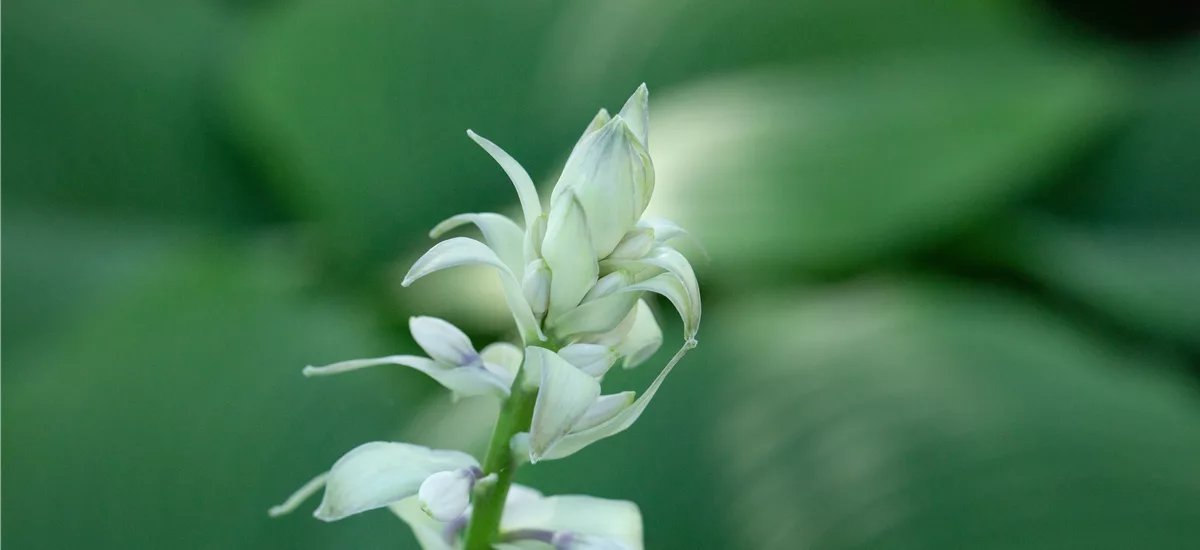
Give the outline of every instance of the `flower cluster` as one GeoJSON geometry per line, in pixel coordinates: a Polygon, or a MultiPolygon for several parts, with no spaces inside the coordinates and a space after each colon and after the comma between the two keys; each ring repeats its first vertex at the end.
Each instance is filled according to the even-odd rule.
{"type": "Polygon", "coordinates": [[[270,513],[287,513],[323,486],[325,495],[314,516],[328,522],[386,506],[410,525],[423,548],[444,550],[462,548],[521,548],[541,542],[557,549],[642,549],[641,516],[635,504],[577,495],[544,497],[532,489],[512,484],[512,470],[521,462],[560,459],[628,428],[638,419],[681,356],[695,345],[701,310],[699,289],[691,264],[670,243],[687,233],[667,220],[641,218],[654,190],[654,170],[648,151],[648,91],[643,84],[615,117],[601,109],[575,145],[544,209],[530,176],[515,160],[491,142],[469,130],[467,134],[495,159],[513,182],[522,207],[525,229],[503,215],[492,213],[459,214],[439,224],[430,233],[434,239],[462,225],[476,225],[484,241],[458,236],[438,243],[417,261],[403,280],[404,287],[438,270],[465,265],[486,265],[497,270],[523,345],[497,342],[478,350],[464,333],[445,320],[417,316],[410,320],[411,335],[428,356],[401,355],[349,361],[303,370],[307,376],[329,375],[379,365],[401,365],[424,372],[458,396],[490,396],[506,400],[486,462],[482,464],[468,454],[393,442],[374,442],[360,445],[270,513]],[[684,344],[640,398],[631,391],[602,396],[600,381],[616,363],[630,369],[649,359],[662,345],[663,334],[644,297],[650,292],[667,298],[683,320],[684,344]]]}

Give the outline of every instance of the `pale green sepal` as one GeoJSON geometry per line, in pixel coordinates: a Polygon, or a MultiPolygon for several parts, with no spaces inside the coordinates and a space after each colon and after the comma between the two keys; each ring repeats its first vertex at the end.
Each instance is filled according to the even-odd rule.
{"type": "Polygon", "coordinates": [[[329,474],[327,471],[316,476],[292,494],[281,504],[271,507],[268,511],[269,517],[277,517],[291,513],[301,504],[311,496],[324,487],[329,474]]]}
{"type": "Polygon", "coordinates": [[[580,419],[575,422],[571,429],[573,431],[582,431],[596,426],[609,420],[622,410],[630,406],[635,400],[636,392],[626,391],[615,394],[599,396],[580,419]]]}
{"type": "Polygon", "coordinates": [[[512,381],[511,377],[488,369],[482,364],[467,366],[459,366],[445,365],[424,357],[405,355],[394,355],[385,357],[350,360],[319,367],[309,365],[302,370],[304,376],[308,377],[333,375],[381,365],[397,365],[409,367],[426,374],[443,386],[460,396],[491,395],[508,397],[512,381]]]}
{"type": "Polygon", "coordinates": [[[499,272],[507,304],[512,313],[523,338],[526,342],[546,339],[523,293],[521,282],[495,252],[480,241],[464,237],[455,237],[436,244],[420,258],[416,261],[403,280],[402,285],[406,287],[422,277],[443,269],[465,265],[486,265],[496,268],[499,272]]]}
{"type": "Polygon", "coordinates": [[[577,534],[584,538],[606,539],[619,542],[633,550],[644,549],[642,517],[639,509],[634,502],[606,499],[583,495],[558,495],[509,504],[501,521],[501,533],[525,530],[547,531],[566,534],[577,534]]]}
{"type": "Polygon", "coordinates": [[[512,181],[516,189],[522,208],[527,229],[533,226],[537,217],[541,215],[542,211],[536,188],[531,178],[522,166],[514,159],[499,147],[492,142],[475,133],[471,130],[467,130],[468,136],[481,146],[502,168],[512,181]]]}
{"type": "Polygon", "coordinates": [[[637,89],[624,105],[618,115],[625,120],[627,125],[632,133],[639,141],[643,148],[648,149],[649,121],[648,88],[644,82],[637,89]]]}
{"type": "Polygon", "coordinates": [[[446,523],[438,521],[432,518],[422,510],[417,497],[413,496],[392,504],[389,507],[392,512],[409,526],[422,550],[457,550],[452,540],[447,537],[446,530],[446,523]]]}
{"type": "Polygon", "coordinates": [[[589,238],[587,217],[580,202],[572,197],[567,197],[552,206],[545,240],[542,247],[542,254],[551,274],[550,297],[547,317],[552,320],[578,305],[597,280],[598,269],[597,260],[589,238]]]}
{"type": "Polygon", "coordinates": [[[562,348],[558,351],[558,355],[573,365],[591,376],[598,378],[604,375],[617,360],[617,355],[612,348],[603,345],[586,343],[573,343],[562,348]]]}
{"type": "Polygon", "coordinates": [[[415,495],[426,478],[437,472],[480,466],[470,455],[458,451],[436,450],[412,444],[389,442],[370,442],[351,450],[334,464],[327,477],[324,498],[313,516],[324,521],[335,521],[355,514],[389,505],[415,495]]]}
{"type": "Polygon", "coordinates": [[[534,407],[530,432],[530,462],[536,462],[560,440],[577,420],[582,417],[600,394],[600,385],[593,377],[577,368],[555,353],[544,348],[530,346],[526,350],[526,355],[537,355],[541,365],[541,383],[534,407]]]}
{"type": "Polygon", "coordinates": [[[439,238],[445,233],[462,225],[470,223],[478,227],[483,235],[485,242],[514,273],[518,273],[524,264],[524,232],[517,224],[507,217],[496,213],[467,213],[456,215],[441,222],[430,231],[430,237],[435,239],[439,238]]]}
{"type": "Polygon", "coordinates": [[[584,303],[563,315],[548,327],[559,339],[565,339],[580,335],[607,333],[617,327],[633,308],[641,294],[638,290],[627,287],[616,293],[584,303]]]}
{"type": "Polygon", "coordinates": [[[661,346],[663,342],[663,333],[649,305],[643,300],[639,300],[633,323],[628,332],[614,350],[622,357],[622,366],[627,369],[635,367],[651,357],[661,346]]]}
{"type": "Polygon", "coordinates": [[[667,364],[643,395],[637,398],[631,406],[621,410],[613,417],[594,427],[572,432],[565,436],[548,452],[541,458],[545,460],[558,459],[569,456],[597,441],[617,434],[625,430],[637,420],[648,405],[667,376],[683,356],[697,345],[696,340],[688,340],[667,364]]]}

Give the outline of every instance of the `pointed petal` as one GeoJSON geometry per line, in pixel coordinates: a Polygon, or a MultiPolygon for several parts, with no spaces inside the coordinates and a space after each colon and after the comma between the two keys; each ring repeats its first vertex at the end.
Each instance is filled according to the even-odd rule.
{"type": "Polygon", "coordinates": [[[637,259],[646,255],[653,247],[655,243],[655,237],[652,229],[647,228],[637,227],[627,232],[617,246],[608,257],[610,259],[637,259]]]}
{"type": "Polygon", "coordinates": [[[542,247],[542,253],[551,273],[550,303],[547,317],[554,319],[578,305],[584,296],[596,281],[598,273],[597,257],[592,248],[588,232],[588,224],[582,205],[572,197],[567,197],[552,207],[547,229],[547,235],[542,247]]]}
{"type": "Polygon", "coordinates": [[[628,407],[621,410],[611,418],[593,427],[573,432],[564,437],[549,451],[541,458],[546,460],[563,458],[572,454],[599,440],[615,435],[625,430],[635,422],[648,405],[665,379],[674,367],[687,352],[696,346],[695,340],[689,340],[668,363],[644,394],[628,407]]]}
{"type": "Polygon", "coordinates": [[[542,259],[542,246],[547,232],[548,214],[542,214],[535,219],[533,224],[526,230],[524,241],[524,258],[526,262],[532,262],[536,260],[542,259]]]}
{"type": "Polygon", "coordinates": [[[649,119],[648,88],[644,82],[627,101],[618,115],[625,120],[632,133],[639,141],[643,148],[648,149],[649,119]]]}
{"type": "Polygon", "coordinates": [[[439,318],[427,316],[414,316],[409,319],[409,327],[413,337],[421,348],[433,359],[448,366],[476,365],[480,359],[468,336],[452,324],[439,318]]]}
{"type": "Polygon", "coordinates": [[[316,476],[291,495],[281,504],[271,507],[268,511],[269,517],[277,517],[291,513],[293,511],[308,498],[324,487],[329,473],[325,472],[316,476]]]}
{"type": "Polygon", "coordinates": [[[541,215],[541,204],[537,194],[536,188],[531,178],[522,166],[514,159],[495,144],[470,130],[467,130],[468,136],[481,146],[502,168],[512,181],[516,189],[522,208],[527,228],[531,227],[537,217],[541,215]]]}
{"type": "Polygon", "coordinates": [[[628,369],[635,367],[651,357],[660,348],[663,341],[663,333],[649,305],[643,300],[639,300],[633,324],[628,333],[615,348],[616,352],[623,357],[623,367],[628,369]]]}
{"type": "Polygon", "coordinates": [[[552,332],[561,339],[566,339],[577,335],[606,333],[615,329],[633,308],[641,294],[637,289],[627,287],[616,293],[584,303],[563,315],[549,325],[552,332]]]}
{"type": "Polygon", "coordinates": [[[596,344],[582,343],[576,343],[565,346],[558,351],[558,355],[577,368],[596,378],[603,376],[616,361],[617,355],[610,347],[596,344]]]}
{"type": "Polygon", "coordinates": [[[635,391],[627,391],[609,395],[600,395],[585,413],[572,427],[571,431],[582,431],[596,426],[610,420],[622,410],[630,406],[635,400],[635,391]]]}
{"type": "Polygon", "coordinates": [[[568,160],[551,196],[551,204],[555,205],[572,194],[579,199],[587,218],[590,237],[597,257],[606,257],[629,229],[633,228],[648,204],[654,188],[653,166],[649,156],[633,136],[620,116],[613,118],[600,129],[584,138],[568,160]]]}
{"type": "Polygon", "coordinates": [[[432,518],[422,510],[417,497],[410,497],[389,505],[391,511],[402,520],[409,525],[422,550],[455,550],[454,544],[446,535],[446,523],[438,521],[432,518]]]}
{"type": "Polygon", "coordinates": [[[520,282],[513,273],[494,251],[479,241],[463,237],[456,237],[438,243],[416,261],[401,284],[406,287],[422,277],[443,269],[465,265],[484,265],[495,267],[500,274],[507,304],[525,341],[544,340],[544,336],[523,293],[520,282]]]}
{"type": "Polygon", "coordinates": [[[588,135],[598,130],[606,124],[611,118],[611,116],[607,110],[602,107],[597,114],[593,118],[577,142],[577,145],[588,135]]]}
{"type": "Polygon", "coordinates": [[[526,351],[527,356],[537,354],[541,363],[541,382],[534,408],[530,432],[530,460],[535,462],[556,444],[585,413],[600,394],[600,387],[597,381],[553,352],[544,348],[528,347],[526,351]]]}
{"type": "Polygon", "coordinates": [[[453,521],[464,513],[470,503],[470,494],[476,477],[471,469],[461,469],[438,472],[433,474],[426,478],[418,490],[418,499],[421,509],[434,519],[443,522],[453,521]]]}
{"type": "Polygon", "coordinates": [[[504,376],[509,382],[510,386],[520,368],[523,358],[522,348],[507,342],[496,342],[485,347],[480,353],[486,367],[490,370],[504,376]]]}
{"type": "Polygon", "coordinates": [[[454,216],[440,223],[430,231],[430,237],[435,239],[439,238],[445,233],[462,225],[470,223],[476,225],[482,233],[487,244],[508,267],[516,273],[521,269],[524,264],[523,244],[524,238],[524,232],[517,224],[507,217],[496,213],[467,213],[454,216]]]}
{"type": "Polygon", "coordinates": [[[370,442],[351,450],[334,464],[327,479],[324,497],[313,517],[326,521],[334,521],[355,514],[389,505],[415,495],[426,478],[437,472],[479,466],[472,456],[457,451],[435,450],[411,444],[388,442],[370,442]]]}
{"type": "Polygon", "coordinates": [[[604,297],[615,293],[632,283],[632,276],[626,271],[622,270],[618,270],[601,277],[582,299],[584,303],[604,297]]]}
{"type": "Polygon", "coordinates": [[[382,365],[399,365],[413,368],[428,375],[440,384],[461,396],[492,395],[508,397],[511,380],[485,368],[482,363],[463,367],[446,366],[424,357],[404,355],[396,355],[378,358],[350,360],[320,367],[308,366],[304,368],[303,373],[307,377],[332,375],[382,365]]]}
{"type": "Polygon", "coordinates": [[[639,508],[633,502],[605,499],[583,495],[558,495],[525,502],[506,508],[501,524],[501,533],[526,530],[555,531],[617,541],[634,550],[644,549],[642,519],[639,508]]]}
{"type": "Polygon", "coordinates": [[[595,334],[585,335],[579,338],[578,342],[583,343],[593,343],[615,348],[629,333],[632,329],[637,317],[638,307],[633,307],[614,329],[607,332],[595,334]]]}

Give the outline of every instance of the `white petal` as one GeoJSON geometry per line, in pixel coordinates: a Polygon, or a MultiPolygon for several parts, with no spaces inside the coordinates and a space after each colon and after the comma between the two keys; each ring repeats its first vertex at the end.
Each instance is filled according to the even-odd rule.
{"type": "Polygon", "coordinates": [[[610,347],[602,345],[585,343],[576,343],[565,346],[558,351],[558,355],[579,369],[594,377],[602,377],[616,361],[617,355],[610,347]]]}
{"type": "Polygon", "coordinates": [[[479,363],[480,359],[468,336],[452,324],[439,318],[427,316],[415,316],[410,318],[409,325],[410,331],[419,346],[434,360],[450,366],[474,365],[479,363]]]}
{"type": "Polygon", "coordinates": [[[465,265],[484,265],[495,267],[499,272],[506,300],[524,340],[528,341],[545,339],[521,288],[521,283],[494,251],[479,241],[463,237],[455,237],[437,244],[416,261],[402,282],[405,287],[424,276],[447,268],[465,265]]]}
{"type": "Polygon", "coordinates": [[[622,410],[630,406],[635,400],[635,391],[626,391],[617,394],[607,395],[602,395],[596,399],[581,418],[572,426],[571,431],[582,431],[594,427],[611,419],[622,410]]]}
{"type": "Polygon", "coordinates": [[[562,533],[572,533],[585,536],[618,541],[635,550],[643,550],[643,533],[641,513],[636,504],[627,501],[613,500],[581,495],[558,495],[507,506],[501,522],[501,533],[523,530],[551,531],[562,533]]]}
{"type": "Polygon", "coordinates": [[[449,522],[461,516],[470,503],[470,495],[475,479],[474,473],[469,469],[460,469],[434,473],[425,479],[418,490],[418,500],[422,510],[434,519],[443,522],[449,522]]]}
{"type": "Polygon", "coordinates": [[[536,218],[541,215],[541,204],[531,177],[519,163],[495,144],[470,130],[466,134],[490,154],[506,173],[512,181],[516,189],[522,208],[527,229],[533,226],[536,218]]]}
{"type": "Polygon", "coordinates": [[[577,141],[577,145],[588,135],[598,130],[606,124],[611,118],[611,116],[607,110],[602,107],[597,114],[593,118],[583,133],[577,141]]]}
{"type": "Polygon", "coordinates": [[[654,218],[650,217],[639,220],[637,226],[641,228],[646,228],[653,231],[654,241],[660,244],[678,237],[687,236],[691,236],[688,232],[672,221],[662,218],[654,218]]]}
{"type": "Polygon", "coordinates": [[[535,219],[533,225],[525,231],[524,250],[524,258],[526,262],[531,262],[542,258],[542,246],[547,232],[548,214],[542,214],[535,219]]]}
{"type": "Polygon", "coordinates": [[[642,263],[666,270],[667,272],[642,282],[631,285],[627,289],[655,292],[669,299],[676,308],[684,322],[685,327],[684,336],[689,340],[694,338],[698,330],[701,316],[701,302],[699,288],[694,272],[686,259],[678,252],[668,246],[658,246],[647,256],[631,263],[642,263]]]}
{"type": "Polygon", "coordinates": [[[393,513],[409,525],[422,550],[456,550],[452,540],[448,540],[446,533],[446,524],[432,518],[422,510],[418,499],[414,496],[389,505],[393,513]]]}
{"type": "Polygon", "coordinates": [[[632,278],[627,271],[619,270],[601,277],[582,299],[584,303],[604,297],[615,293],[632,283],[632,278]]]}
{"type": "Polygon", "coordinates": [[[646,228],[637,227],[627,232],[617,246],[608,257],[611,259],[635,259],[643,257],[653,248],[655,241],[653,230],[646,228]]]}
{"type": "Polygon", "coordinates": [[[534,407],[530,433],[530,460],[535,462],[556,444],[583,415],[600,394],[600,387],[597,381],[550,350],[531,346],[526,349],[527,356],[536,355],[541,362],[541,384],[534,407]]]}
{"type": "Polygon", "coordinates": [[[551,205],[573,194],[579,199],[586,214],[589,231],[597,257],[607,257],[628,230],[633,228],[648,204],[654,188],[653,165],[648,155],[619,115],[602,127],[584,138],[567,162],[551,196],[551,205]]]}
{"type": "Polygon", "coordinates": [[[648,405],[667,376],[682,357],[697,344],[694,340],[689,340],[668,363],[644,394],[639,397],[632,405],[621,410],[611,418],[593,427],[572,432],[560,440],[557,445],[541,458],[546,460],[563,458],[579,451],[594,442],[617,434],[625,430],[635,422],[648,405]]]}
{"type": "Polygon", "coordinates": [[[440,384],[461,396],[489,395],[508,396],[512,380],[489,370],[482,363],[470,366],[460,367],[446,366],[425,357],[401,355],[376,358],[351,360],[320,367],[308,366],[303,369],[303,374],[308,377],[332,375],[382,365],[399,365],[413,368],[428,375],[440,384]]]}
{"type": "Polygon", "coordinates": [[[588,224],[582,205],[572,197],[567,197],[552,206],[547,228],[547,235],[542,247],[542,253],[551,272],[550,300],[548,317],[552,320],[578,305],[584,296],[596,282],[598,271],[597,257],[592,248],[588,232],[588,224]]]}
{"type": "Polygon", "coordinates": [[[546,313],[550,301],[551,279],[551,273],[546,261],[542,259],[535,259],[525,267],[522,286],[525,297],[529,303],[535,317],[540,318],[546,313]]]}
{"type": "Polygon", "coordinates": [[[625,103],[618,116],[624,119],[634,136],[638,138],[642,147],[648,149],[649,120],[648,89],[644,82],[625,103]]]}
{"type": "Polygon", "coordinates": [[[564,533],[553,540],[555,550],[632,550],[635,548],[623,542],[605,537],[600,537],[589,535],[580,535],[564,533]]]}
{"type": "Polygon", "coordinates": [[[620,292],[584,303],[563,315],[550,324],[550,328],[558,338],[565,339],[578,335],[606,333],[615,329],[634,307],[641,294],[637,289],[627,287],[620,292]]]}
{"type": "Polygon", "coordinates": [[[469,455],[457,451],[435,450],[411,444],[388,442],[370,442],[353,449],[336,462],[330,471],[323,500],[313,516],[325,521],[334,521],[348,516],[388,505],[415,495],[424,480],[436,472],[466,468],[479,468],[477,461],[469,455]]]}
{"type": "Polygon", "coordinates": [[[663,333],[649,305],[643,300],[639,300],[633,324],[629,331],[616,347],[616,352],[623,357],[623,368],[629,368],[635,367],[651,357],[661,346],[663,339],[663,333]]]}
{"type": "Polygon", "coordinates": [[[488,345],[479,353],[484,362],[485,367],[501,375],[508,380],[510,386],[520,368],[523,358],[522,348],[507,342],[497,342],[488,345]]]}
{"type": "Polygon", "coordinates": [[[269,509],[267,514],[271,517],[278,517],[292,512],[309,497],[324,487],[328,476],[328,471],[316,476],[287,498],[284,502],[269,509]]]}
{"type": "Polygon", "coordinates": [[[487,244],[510,269],[516,272],[524,265],[523,243],[524,239],[524,232],[517,224],[507,217],[496,213],[468,213],[456,215],[440,223],[430,231],[430,237],[436,239],[440,237],[447,232],[464,224],[471,223],[477,226],[482,233],[487,244]]]}

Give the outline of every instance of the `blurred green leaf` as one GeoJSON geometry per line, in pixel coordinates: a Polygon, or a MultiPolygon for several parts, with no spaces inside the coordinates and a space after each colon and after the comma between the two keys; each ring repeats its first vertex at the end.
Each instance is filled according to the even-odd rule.
{"type": "Polygon", "coordinates": [[[104,214],[163,222],[242,226],[272,217],[270,209],[230,151],[217,137],[210,103],[211,73],[231,35],[215,3],[199,0],[163,4],[132,0],[99,3],[80,0],[20,0],[7,3],[4,68],[6,109],[4,124],[6,213],[17,203],[89,215],[104,214]]]}
{"type": "Polygon", "coordinates": [[[1144,366],[1158,362],[1112,346],[1017,298],[939,281],[874,281],[808,295],[762,294],[717,319],[711,344],[736,361],[738,367],[719,371],[727,388],[722,404],[728,407],[712,440],[712,451],[728,461],[727,487],[734,492],[729,512],[740,527],[741,546],[766,549],[967,548],[1188,548],[1196,539],[1200,492],[1200,435],[1194,389],[1144,366]]]}
{"type": "Polygon", "coordinates": [[[998,228],[994,235],[1007,240],[1000,249],[1002,258],[1022,273],[1093,308],[1116,323],[1140,332],[1200,345],[1200,267],[1200,190],[1195,176],[1200,173],[1200,155],[1195,154],[1200,135],[1200,43],[1194,43],[1161,68],[1147,69],[1134,118],[1127,129],[1094,156],[1096,161],[1072,175],[1067,185],[1040,201],[1032,213],[1015,213],[1009,226],[998,228]]]}
{"type": "Polygon", "coordinates": [[[935,242],[985,217],[1027,192],[1068,155],[1092,140],[1121,104],[1111,70],[1089,59],[1049,55],[899,55],[856,65],[822,69],[788,68],[712,80],[658,99],[652,148],[659,180],[651,210],[681,223],[698,235],[713,257],[712,270],[729,279],[765,278],[787,271],[840,271],[882,260],[935,242]]]}
{"type": "Polygon", "coordinates": [[[412,373],[386,369],[318,380],[302,378],[302,365],[400,351],[383,338],[362,308],[337,298],[314,298],[306,291],[304,272],[266,248],[235,251],[211,245],[187,246],[180,242],[173,253],[143,267],[121,294],[93,306],[37,353],[6,361],[3,400],[5,463],[5,546],[17,548],[242,547],[319,548],[344,545],[389,549],[411,538],[402,524],[384,512],[329,525],[307,517],[315,502],[289,517],[271,521],[265,511],[349,449],[365,441],[394,438],[431,385],[412,373]],[[7,377],[10,365],[24,374],[7,377]]]}
{"type": "Polygon", "coordinates": [[[496,209],[516,201],[510,182],[493,161],[464,135],[469,127],[499,143],[536,174],[547,157],[533,149],[539,106],[531,101],[531,66],[555,11],[538,1],[454,4],[319,0],[295,5],[260,25],[236,71],[232,108],[237,115],[239,138],[269,164],[275,186],[304,217],[319,224],[332,247],[340,253],[377,262],[391,258],[402,244],[425,234],[437,222],[461,211],[496,209]]]}

